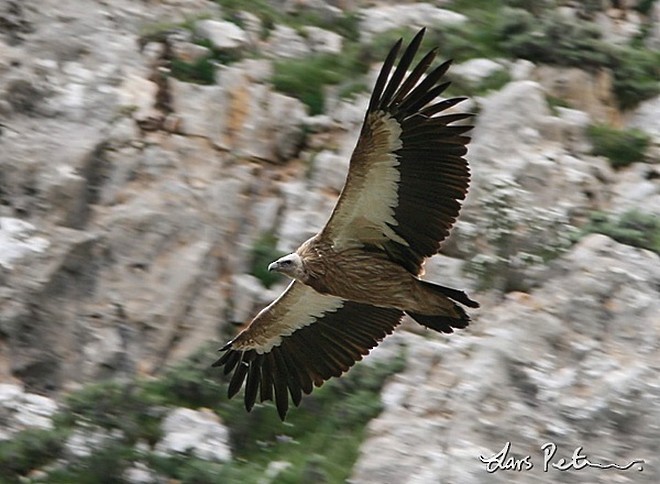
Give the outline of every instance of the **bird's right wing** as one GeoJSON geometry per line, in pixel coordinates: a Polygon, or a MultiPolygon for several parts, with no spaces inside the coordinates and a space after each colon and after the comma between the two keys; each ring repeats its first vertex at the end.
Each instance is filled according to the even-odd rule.
{"type": "Polygon", "coordinates": [[[293,281],[281,296],[258,314],[247,327],[220,350],[225,352],[213,366],[224,366],[225,375],[233,371],[228,390],[229,398],[234,397],[246,380],[245,401],[246,410],[251,410],[258,397],[260,401],[274,400],[280,416],[283,421],[288,409],[288,392],[296,407],[300,402],[303,393],[307,394],[333,376],[338,377],[364,356],[400,323],[403,313],[397,309],[376,307],[322,294],[299,282],[293,281]]]}

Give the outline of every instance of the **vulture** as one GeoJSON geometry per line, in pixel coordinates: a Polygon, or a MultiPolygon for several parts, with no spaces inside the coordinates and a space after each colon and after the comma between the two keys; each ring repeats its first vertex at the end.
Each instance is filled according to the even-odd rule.
{"type": "Polygon", "coordinates": [[[346,181],[330,217],[323,229],[293,252],[271,263],[267,270],[280,272],[293,280],[279,297],[262,311],[234,338],[219,350],[224,353],[212,366],[224,366],[225,374],[233,373],[227,386],[230,399],[245,385],[244,402],[248,413],[257,401],[274,400],[280,418],[284,420],[291,400],[298,407],[302,397],[332,377],[339,377],[396,328],[405,314],[426,328],[445,333],[468,326],[469,317],[461,305],[473,308],[480,306],[462,291],[420,279],[425,259],[437,253],[457,217],[470,181],[469,167],[465,158],[471,126],[456,122],[471,117],[466,113],[442,113],[467,98],[437,99],[450,83],[442,81],[451,61],[430,68],[437,51],[433,49],[411,68],[425,31],[421,29],[395,63],[404,41],[399,40],[387,55],[374,87],[357,143],[351,158],[346,181]]]}

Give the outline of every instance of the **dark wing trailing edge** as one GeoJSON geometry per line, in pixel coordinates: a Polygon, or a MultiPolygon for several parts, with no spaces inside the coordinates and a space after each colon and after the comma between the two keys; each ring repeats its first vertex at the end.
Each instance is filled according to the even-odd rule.
{"type": "Polygon", "coordinates": [[[404,51],[397,67],[393,70],[401,41],[394,46],[387,57],[376,82],[357,146],[353,154],[345,186],[332,214],[322,233],[342,246],[360,245],[385,251],[391,259],[417,274],[425,258],[437,253],[459,213],[461,200],[465,198],[470,180],[468,164],[464,157],[470,138],[465,135],[473,126],[453,123],[471,117],[468,113],[440,114],[466,98],[435,99],[448,87],[449,82],[441,82],[450,64],[449,60],[428,72],[436,54],[435,49],[425,55],[408,74],[424,34],[422,29],[404,51]]]}
{"type": "Polygon", "coordinates": [[[299,282],[293,282],[281,297],[263,311],[233,340],[220,350],[225,352],[212,366],[224,366],[225,375],[233,372],[228,389],[229,398],[234,397],[245,383],[244,405],[249,412],[257,401],[274,400],[280,417],[283,421],[289,408],[289,395],[295,406],[299,405],[303,393],[310,394],[314,386],[321,386],[327,379],[340,376],[364,356],[398,325],[403,314],[400,310],[370,306],[320,294],[299,282]]]}

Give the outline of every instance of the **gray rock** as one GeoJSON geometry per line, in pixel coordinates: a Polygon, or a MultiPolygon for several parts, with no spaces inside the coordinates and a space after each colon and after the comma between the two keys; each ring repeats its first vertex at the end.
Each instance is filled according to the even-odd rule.
{"type": "Polygon", "coordinates": [[[0,383],[0,441],[10,439],[13,434],[23,430],[32,428],[53,429],[53,417],[58,409],[57,403],[52,399],[39,395],[25,392],[21,386],[7,383],[0,383]]]}
{"type": "Polygon", "coordinates": [[[304,38],[297,33],[295,29],[284,25],[279,24],[271,31],[264,48],[264,52],[271,57],[280,58],[302,58],[310,54],[311,50],[304,38]]]}
{"type": "Polygon", "coordinates": [[[650,49],[660,49],[660,4],[654,2],[651,8],[649,16],[650,20],[649,24],[650,26],[650,30],[645,40],[646,45],[650,49]]]}
{"type": "Polygon", "coordinates": [[[572,107],[587,112],[594,119],[602,123],[611,123],[615,124],[620,121],[616,100],[613,93],[612,80],[611,74],[605,70],[592,73],[576,67],[571,68],[542,65],[536,68],[533,74],[532,79],[542,85],[547,94],[565,101],[572,107]]]}
{"type": "Polygon", "coordinates": [[[122,110],[128,111],[132,111],[132,116],[137,122],[146,121],[155,115],[155,107],[158,88],[157,84],[136,74],[126,76],[122,83],[118,88],[119,102],[122,110]]]}
{"type": "Polygon", "coordinates": [[[499,71],[505,70],[505,67],[501,64],[491,59],[479,58],[471,59],[460,64],[456,64],[451,67],[451,75],[462,79],[473,85],[478,85],[490,76],[499,71]]]}
{"type": "Polygon", "coordinates": [[[97,450],[101,449],[111,441],[121,439],[122,433],[117,429],[109,430],[94,426],[81,426],[74,429],[65,442],[65,448],[67,456],[74,459],[78,458],[83,458],[91,456],[97,450]]]}
{"type": "Polygon", "coordinates": [[[328,150],[324,150],[315,155],[311,161],[312,165],[312,182],[316,188],[326,189],[331,190],[339,194],[344,184],[348,170],[349,158],[334,153],[328,150]]]}
{"type": "Polygon", "coordinates": [[[360,9],[361,18],[360,29],[362,40],[369,41],[376,34],[389,30],[404,27],[416,29],[431,25],[462,25],[468,20],[465,15],[452,11],[439,8],[427,3],[412,3],[406,4],[386,5],[360,9]]]}
{"type": "Polygon", "coordinates": [[[161,482],[154,471],[149,468],[143,463],[138,462],[127,468],[124,473],[124,477],[129,484],[155,484],[161,482]]]}
{"type": "Polygon", "coordinates": [[[180,119],[180,125],[178,130],[181,134],[193,136],[201,136],[213,140],[217,139],[219,126],[222,121],[220,109],[223,105],[226,94],[222,87],[217,85],[208,86],[185,82],[170,78],[170,87],[173,110],[180,119]]]}
{"type": "Polygon", "coordinates": [[[192,42],[188,40],[177,40],[175,41],[170,41],[171,43],[172,54],[175,58],[188,63],[194,63],[205,58],[211,57],[212,52],[209,48],[192,42]]]}
{"type": "Polygon", "coordinates": [[[660,216],[660,168],[656,165],[652,165],[641,163],[636,163],[625,169],[619,171],[617,179],[612,188],[612,198],[608,206],[608,211],[617,214],[621,214],[628,211],[635,210],[660,216]]]}
{"type": "Polygon", "coordinates": [[[314,133],[329,131],[331,128],[336,127],[334,122],[329,115],[325,114],[319,114],[306,117],[304,121],[304,125],[309,132],[314,133]]]}
{"type": "Polygon", "coordinates": [[[641,34],[643,26],[643,21],[639,13],[632,8],[624,9],[609,9],[604,12],[598,12],[595,17],[595,23],[599,26],[603,36],[603,39],[609,43],[617,45],[624,45],[628,43],[633,39],[641,34]]]}
{"type": "Polygon", "coordinates": [[[8,406],[13,409],[14,409],[17,404],[19,400],[24,394],[22,387],[18,385],[5,383],[0,383],[0,404],[4,407],[8,406]]]}
{"type": "Polygon", "coordinates": [[[513,81],[531,80],[532,78],[535,67],[534,63],[528,60],[524,59],[518,59],[513,62],[510,68],[510,73],[513,81]]]}
{"type": "Polygon", "coordinates": [[[206,19],[195,21],[195,34],[204,39],[209,40],[211,44],[215,49],[223,51],[235,51],[243,48],[248,44],[249,40],[248,35],[238,26],[232,22],[206,19]]]}
{"type": "Polygon", "coordinates": [[[204,86],[172,80],[172,106],[181,121],[180,130],[181,134],[206,137],[217,147],[235,152],[236,156],[277,162],[287,160],[296,154],[303,137],[303,121],[306,116],[306,107],[298,100],[273,91],[268,85],[260,82],[270,74],[270,63],[263,61],[247,61],[222,68],[218,74],[219,85],[204,86]]]}
{"type": "Polygon", "coordinates": [[[22,3],[15,1],[9,1],[0,6],[0,22],[3,26],[3,33],[9,43],[13,44],[22,42],[25,35],[31,33],[34,28],[29,19],[29,15],[23,7],[22,3]]]}
{"type": "Polygon", "coordinates": [[[337,54],[341,54],[343,43],[343,38],[337,33],[317,27],[311,26],[305,26],[302,30],[306,37],[309,45],[312,52],[318,53],[337,54]]]}
{"type": "Polygon", "coordinates": [[[631,114],[627,122],[627,126],[631,128],[637,128],[647,133],[652,136],[657,144],[660,144],[660,116],[658,116],[658,112],[660,112],[660,95],[651,99],[641,102],[631,114]]]}
{"type": "Polygon", "coordinates": [[[446,254],[455,257],[472,258],[470,269],[479,274],[483,285],[508,291],[514,289],[526,290],[543,279],[544,263],[550,250],[553,258],[571,245],[570,236],[592,210],[605,210],[610,193],[608,185],[614,175],[610,167],[602,160],[584,154],[588,146],[584,133],[588,117],[574,111],[559,110],[557,117],[550,112],[540,85],[531,81],[517,81],[509,84],[501,90],[482,100],[482,109],[474,131],[474,140],[469,149],[473,180],[462,215],[444,249],[446,254]]]}
{"type": "MultiPolygon", "coordinates": [[[[272,149],[276,160],[289,160],[297,154],[304,137],[302,130],[303,119],[307,116],[307,109],[305,105],[297,99],[278,93],[271,93],[269,107],[269,122],[264,123],[258,135],[267,135],[272,128],[274,132],[272,149]],[[274,120],[278,120],[276,124],[273,124],[274,120]]],[[[245,140],[245,146],[249,142],[245,140]]]]}
{"type": "Polygon", "coordinates": [[[263,477],[259,479],[258,484],[267,484],[275,482],[280,474],[293,465],[287,461],[270,461],[264,473],[263,477]]]}
{"type": "Polygon", "coordinates": [[[531,81],[511,82],[500,91],[483,100],[483,109],[479,116],[473,133],[474,141],[470,146],[470,158],[475,165],[475,175],[479,176],[482,160],[499,165],[501,169],[510,172],[519,169],[525,162],[525,158],[538,156],[533,152],[542,141],[541,130],[544,122],[550,114],[541,85],[531,81]]]}
{"type": "Polygon", "coordinates": [[[562,143],[567,150],[573,154],[590,154],[592,149],[590,141],[586,135],[586,131],[590,124],[592,124],[592,120],[588,113],[574,109],[563,107],[555,107],[557,116],[561,122],[558,122],[558,128],[561,132],[562,143]]]}
{"type": "Polygon", "coordinates": [[[5,217],[0,217],[0,265],[7,269],[12,269],[14,264],[18,262],[22,258],[36,252],[40,253],[46,250],[50,244],[47,238],[36,235],[36,228],[30,223],[20,219],[5,217]]]}
{"type": "Polygon", "coordinates": [[[249,322],[259,310],[260,295],[263,295],[265,288],[259,279],[249,274],[237,274],[232,278],[233,298],[232,297],[233,304],[231,321],[238,323],[242,323],[249,322]]]}
{"type": "Polygon", "coordinates": [[[156,445],[156,452],[165,455],[187,454],[191,453],[197,457],[202,459],[220,462],[228,462],[231,458],[231,451],[228,444],[229,438],[228,430],[222,424],[217,416],[209,410],[194,410],[186,408],[179,408],[173,410],[163,421],[163,427],[164,436],[156,445]]]}
{"type": "Polygon", "coordinates": [[[53,427],[52,418],[58,409],[57,403],[50,398],[44,396],[31,393],[24,393],[20,403],[14,416],[15,421],[18,426],[24,428],[32,427],[49,429],[53,427]]]}
{"type": "Polygon", "coordinates": [[[367,97],[359,96],[350,101],[344,100],[339,102],[331,112],[331,118],[334,125],[341,127],[336,136],[336,141],[331,147],[337,154],[345,159],[344,163],[349,162],[358,141],[364,114],[367,104],[367,97]],[[357,117],[361,107],[365,107],[362,111],[362,118],[357,117]]]}
{"type": "Polygon", "coordinates": [[[404,331],[398,331],[398,330],[387,337],[377,346],[370,351],[368,355],[364,357],[362,364],[368,366],[373,366],[384,363],[391,362],[396,359],[402,357],[408,349],[410,332],[404,331]]]}
{"type": "Polygon", "coordinates": [[[343,15],[344,11],[351,11],[356,9],[358,5],[358,0],[282,0],[284,10],[289,13],[296,14],[308,12],[318,15],[324,20],[335,20],[343,15]]]}
{"type": "Polygon", "coordinates": [[[244,10],[237,13],[237,17],[248,37],[250,46],[257,47],[261,40],[264,31],[263,24],[259,16],[244,10]]]}
{"type": "MultiPolygon", "coordinates": [[[[123,340],[121,332],[121,327],[105,327],[107,326],[94,327],[92,322],[89,327],[87,337],[87,341],[82,349],[82,356],[84,356],[86,374],[84,375],[86,378],[97,376],[99,368],[105,368],[115,371],[119,370],[125,357],[126,347],[123,340]]],[[[111,372],[108,376],[112,376],[111,372]]]]}
{"type": "Polygon", "coordinates": [[[287,253],[293,251],[303,242],[318,232],[324,225],[331,211],[335,201],[335,197],[309,190],[304,182],[294,181],[279,185],[285,198],[285,210],[281,217],[282,221],[277,228],[278,243],[277,250],[287,253]]]}
{"type": "MultiPolygon", "coordinates": [[[[52,208],[50,212],[51,220],[72,228],[80,228],[84,225],[89,213],[89,180],[75,171],[74,167],[67,165],[60,165],[55,167],[48,176],[44,176],[42,180],[42,189],[44,197],[52,208]]],[[[90,169],[89,176],[94,168],[90,166],[95,162],[91,162],[88,166],[90,169]]]]}

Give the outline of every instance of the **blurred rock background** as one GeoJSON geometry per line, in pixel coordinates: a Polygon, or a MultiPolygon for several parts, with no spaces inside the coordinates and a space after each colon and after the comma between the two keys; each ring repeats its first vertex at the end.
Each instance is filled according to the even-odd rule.
{"type": "Polygon", "coordinates": [[[608,1],[440,0],[432,2],[276,0],[68,0],[31,2],[0,0],[0,482],[34,482],[443,482],[659,482],[660,464],[660,2],[651,0],[608,1]],[[441,253],[427,263],[427,278],[466,289],[483,304],[469,329],[444,337],[407,324],[346,376],[319,389],[282,425],[268,404],[246,415],[240,401],[227,402],[223,375],[209,368],[218,346],[285,286],[265,271],[266,264],[322,228],[341,187],[377,70],[393,40],[427,26],[426,47],[440,45],[440,58],[453,58],[451,94],[471,97],[458,107],[478,113],[469,156],[474,180],[460,219],[441,253]],[[544,442],[558,445],[554,463],[580,446],[594,463],[646,461],[626,471],[590,469],[542,472],[544,442]],[[497,454],[510,441],[513,460],[530,454],[533,470],[488,472],[479,457],[497,454]]]}

